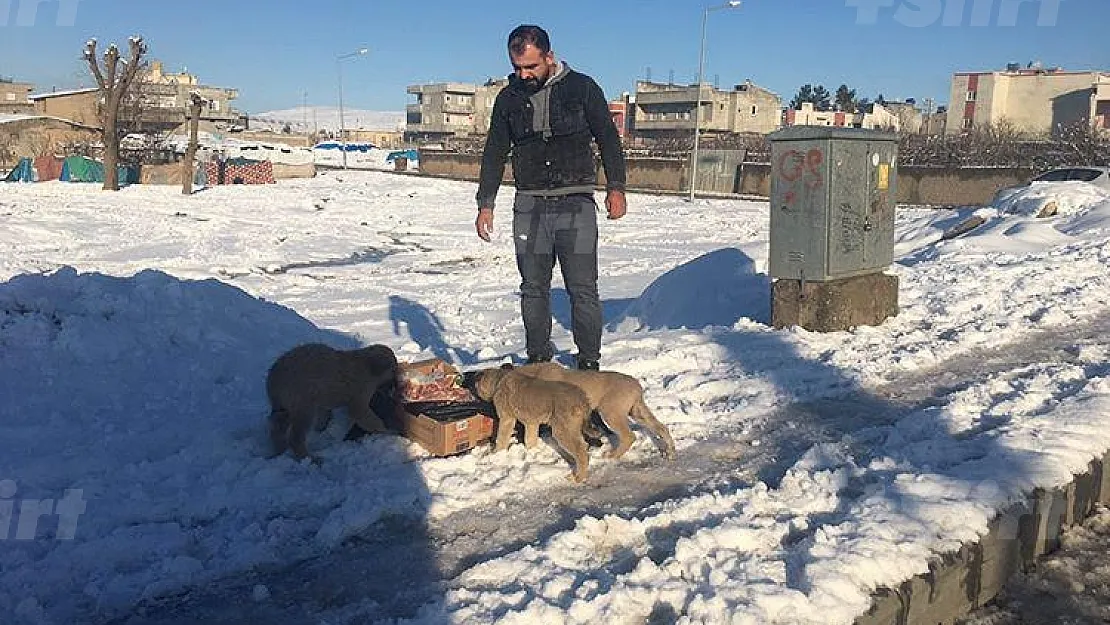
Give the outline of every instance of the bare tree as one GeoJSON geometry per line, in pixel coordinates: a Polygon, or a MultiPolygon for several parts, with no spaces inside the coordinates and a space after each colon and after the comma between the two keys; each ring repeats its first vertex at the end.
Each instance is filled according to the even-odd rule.
{"type": "Polygon", "coordinates": [[[204,99],[198,91],[192,91],[190,95],[190,103],[188,108],[189,128],[189,140],[183,164],[183,194],[190,195],[192,191],[196,154],[198,146],[198,129],[201,110],[205,103],[204,99]]]}
{"type": "Polygon", "coordinates": [[[118,129],[121,104],[126,93],[138,74],[147,48],[141,36],[132,36],[129,41],[129,58],[121,59],[119,49],[112,43],[104,53],[103,69],[96,55],[96,39],[89,40],[85,46],[84,57],[97,83],[104,105],[102,116],[104,155],[104,190],[119,190],[118,171],[120,135],[118,129]]]}
{"type": "Polygon", "coordinates": [[[9,133],[0,134],[0,169],[8,169],[9,162],[14,162],[16,138],[14,134],[9,132],[9,133]]]}

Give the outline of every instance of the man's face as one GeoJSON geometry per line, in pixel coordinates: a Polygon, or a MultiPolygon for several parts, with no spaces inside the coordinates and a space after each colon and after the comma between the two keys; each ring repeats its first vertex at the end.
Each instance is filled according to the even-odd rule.
{"type": "Polygon", "coordinates": [[[545,54],[533,45],[527,43],[520,54],[514,54],[510,49],[510,57],[516,76],[534,89],[541,87],[553,73],[555,65],[554,53],[549,51],[545,54]]]}

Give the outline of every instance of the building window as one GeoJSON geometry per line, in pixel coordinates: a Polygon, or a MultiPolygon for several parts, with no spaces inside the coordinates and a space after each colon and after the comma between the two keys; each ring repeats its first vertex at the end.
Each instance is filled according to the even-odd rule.
{"type": "Polygon", "coordinates": [[[973,118],[966,118],[964,119],[963,120],[963,128],[966,129],[970,129],[974,126],[974,122],[973,118]]]}
{"type": "Polygon", "coordinates": [[[683,115],[683,119],[686,120],[690,120],[691,118],[691,113],[689,112],[684,112],[683,115]]]}
{"type": "Polygon", "coordinates": [[[757,115],[758,109],[757,110],[757,105],[752,105],[751,110],[751,115],[753,116],[757,115]]]}
{"type": "Polygon", "coordinates": [[[211,100],[209,104],[209,109],[214,112],[219,112],[221,109],[220,101],[216,100],[211,100]]]}
{"type": "Polygon", "coordinates": [[[968,91],[966,94],[966,101],[969,102],[975,102],[977,98],[977,92],[975,91],[968,91]]]}

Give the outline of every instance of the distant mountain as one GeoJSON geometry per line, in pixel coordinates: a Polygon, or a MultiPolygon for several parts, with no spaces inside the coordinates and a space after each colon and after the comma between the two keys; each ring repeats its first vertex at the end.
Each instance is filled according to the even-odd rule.
{"type": "MultiPolygon", "coordinates": [[[[339,107],[298,107],[296,108],[254,114],[250,116],[250,129],[265,129],[280,132],[287,123],[293,132],[312,132],[316,130],[338,131],[340,127],[339,107]]],[[[392,111],[374,111],[344,108],[344,126],[349,130],[361,129],[368,130],[403,130],[405,123],[405,113],[392,111]]]]}

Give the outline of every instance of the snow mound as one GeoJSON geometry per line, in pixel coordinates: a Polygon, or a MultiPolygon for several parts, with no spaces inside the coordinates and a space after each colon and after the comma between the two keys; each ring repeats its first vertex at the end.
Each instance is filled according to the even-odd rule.
{"type": "Polygon", "coordinates": [[[1054,215],[1067,216],[1081,214],[1093,207],[1110,200],[1110,194],[1098,187],[1089,183],[1078,181],[1067,181],[1063,182],[1033,182],[1029,186],[1008,192],[1000,193],[992,205],[1000,214],[1020,216],[1039,216],[1049,202],[1056,204],[1054,215]]]}
{"type": "Polygon", "coordinates": [[[287,458],[267,460],[265,374],[276,355],[297,344],[314,340],[340,347],[357,346],[352,336],[320,329],[290,309],[261,300],[216,279],[185,281],[151,269],[126,278],[77,271],[68,267],[51,274],[23,274],[0,285],[0,463],[0,496],[58,502],[57,514],[48,513],[6,543],[0,578],[0,615],[26,597],[68,597],[63,605],[51,605],[52,614],[86,613],[94,606],[103,615],[226,573],[281,560],[289,553],[305,555],[325,550],[380,518],[384,505],[408,507],[426,491],[418,471],[403,464],[404,448],[391,436],[356,445],[340,445],[334,433],[315,435],[311,443],[332,465],[322,472],[287,458]],[[62,521],[62,502],[76,495],[85,503],[74,527],[62,521]],[[366,479],[377,472],[389,489],[366,479]]]}
{"type": "Polygon", "coordinates": [[[670,328],[700,329],[710,326],[731,326],[744,317],[763,324],[770,321],[770,277],[756,272],[755,261],[741,250],[734,248],[722,248],[699,257],[677,267],[657,278],[611,325],[611,329],[620,329],[625,331],[670,328]]]}

